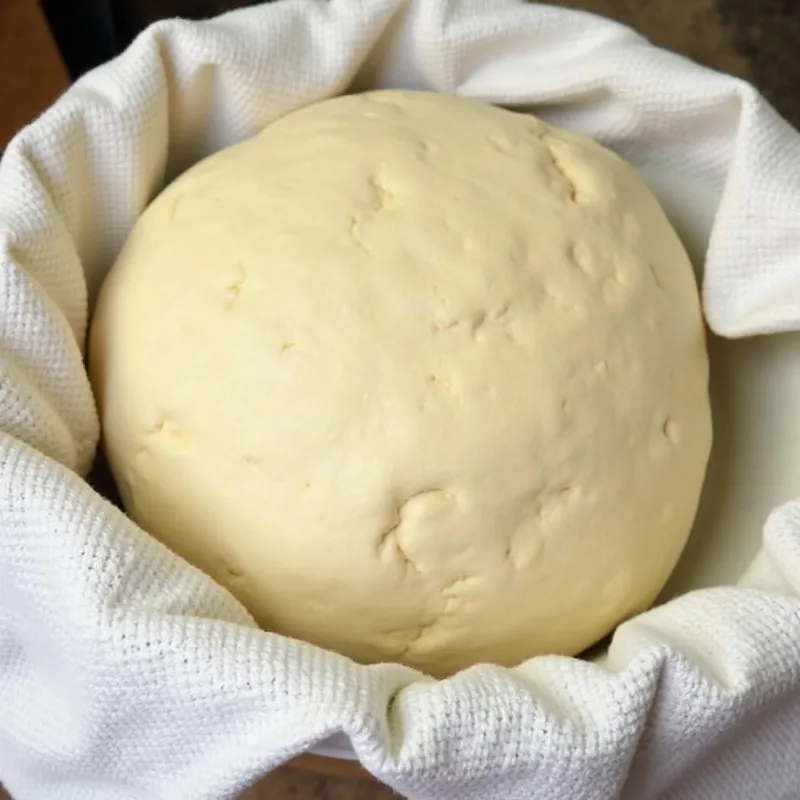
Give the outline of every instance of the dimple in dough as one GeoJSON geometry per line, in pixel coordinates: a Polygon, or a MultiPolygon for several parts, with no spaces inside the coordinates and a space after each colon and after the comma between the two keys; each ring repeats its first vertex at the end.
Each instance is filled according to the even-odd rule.
{"type": "Polygon", "coordinates": [[[436,94],[385,91],[331,99],[289,114],[249,140],[218,153],[184,173],[151,204],[134,228],[101,293],[91,334],[91,367],[110,463],[128,511],[144,528],[230,589],[264,628],[337,650],[361,662],[400,661],[438,677],[483,660],[512,666],[538,653],[576,654],[652,603],[676,563],[693,523],[711,443],[707,356],[698,291],[687,255],[659,205],[631,167],[599,145],[523,114],[436,94]]]}

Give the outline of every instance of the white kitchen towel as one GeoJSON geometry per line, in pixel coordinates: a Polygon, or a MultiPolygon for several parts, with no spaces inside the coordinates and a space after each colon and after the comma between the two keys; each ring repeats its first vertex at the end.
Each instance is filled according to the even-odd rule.
{"type": "Polygon", "coordinates": [[[199,158],[254,133],[289,109],[357,86],[421,86],[535,111],[551,121],[590,134],[632,160],[660,195],[704,269],[704,301],[710,325],[727,337],[800,329],[800,138],[750,86],[658,49],[620,25],[585,14],[512,0],[284,0],[201,23],[170,21],[152,26],[119,58],[82,79],[8,146],[0,167],[0,778],[19,800],[193,800],[234,797],[264,772],[335,733],[348,737],[361,762],[380,779],[416,800],[797,800],[800,791],[800,504],[776,509],[766,528],[756,589],[741,585],[695,591],[620,626],[607,656],[597,662],[541,656],[513,670],[484,665],[437,683],[397,665],[362,667],[329,652],[259,631],[246,611],[222,589],[153,540],[83,482],[98,441],[98,421],[81,357],[91,299],[138,214],[165,181],[199,158]]]}

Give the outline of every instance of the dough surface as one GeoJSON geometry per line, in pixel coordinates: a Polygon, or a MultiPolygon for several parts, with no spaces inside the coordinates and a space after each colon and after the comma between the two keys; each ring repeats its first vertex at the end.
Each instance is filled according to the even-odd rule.
{"type": "Polygon", "coordinates": [[[91,333],[90,365],[110,463],[127,510],[144,528],[230,589],[265,628],[337,650],[361,662],[398,661],[441,676],[482,660],[511,665],[540,653],[576,654],[652,603],[674,566],[692,526],[712,440],[705,335],[695,279],[686,253],[654,197],[631,167],[597,144],[522,114],[435,94],[387,91],[332,99],[289,114],[253,138],[196,164],[158,196],[138,221],[101,292],[91,333]]]}

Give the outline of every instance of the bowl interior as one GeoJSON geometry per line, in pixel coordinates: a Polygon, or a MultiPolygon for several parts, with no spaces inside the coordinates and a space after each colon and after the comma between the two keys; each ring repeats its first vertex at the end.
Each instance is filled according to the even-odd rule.
{"type": "MultiPolygon", "coordinates": [[[[796,398],[800,397],[800,332],[729,341],[709,334],[714,435],[714,444],[697,518],[681,560],[661,596],[660,603],[693,589],[737,583],[759,550],[764,521],[773,507],[800,495],[800,415],[796,408],[796,398]]],[[[657,170],[640,167],[640,173],[655,191],[685,244],[700,275],[719,192],[657,170]]],[[[99,456],[89,480],[100,493],[119,505],[119,496],[103,456],[99,456]]],[[[311,750],[318,756],[350,760],[356,759],[347,737],[338,734],[311,750]]],[[[590,657],[602,656],[603,646],[593,648],[590,657]]]]}

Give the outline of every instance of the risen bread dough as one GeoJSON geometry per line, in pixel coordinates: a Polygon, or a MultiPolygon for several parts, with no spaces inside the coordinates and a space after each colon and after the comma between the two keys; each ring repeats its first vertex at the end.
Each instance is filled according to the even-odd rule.
{"type": "Polygon", "coordinates": [[[334,99],[291,113],[252,139],[206,159],[171,184],[142,215],[102,290],[91,335],[91,364],[109,459],[127,509],[143,527],[229,588],[266,628],[335,649],[362,662],[397,660],[440,676],[481,660],[511,665],[537,653],[578,653],[655,599],[682,550],[695,514],[711,441],[704,332],[696,285],[687,255],[658,204],[633,169],[599,145],[523,115],[455,98],[421,93],[382,92],[334,99]]]}

